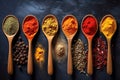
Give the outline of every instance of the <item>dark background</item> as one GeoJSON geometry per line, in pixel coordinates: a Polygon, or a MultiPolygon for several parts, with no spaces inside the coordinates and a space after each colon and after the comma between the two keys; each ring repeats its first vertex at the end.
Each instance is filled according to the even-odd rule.
{"type": "MultiPolygon", "coordinates": [[[[120,52],[120,26],[119,28],[120,22],[120,1],[118,0],[23,0],[0,0],[0,25],[1,23],[0,32],[0,80],[120,80],[120,52]],[[106,74],[106,68],[105,68],[101,70],[95,70],[94,68],[94,72],[93,76],[86,76],[86,75],[81,73],[75,69],[74,70],[73,75],[69,76],[68,74],[67,76],[66,68],[67,60],[66,58],[63,62],[59,63],[55,60],[54,61],[54,72],[53,76],[49,76],[47,73],[47,44],[47,40],[42,31],[41,30],[41,26],[43,18],[48,14],[53,14],[57,17],[59,24],[59,31],[58,33],[59,37],[60,35],[64,36],[62,32],[61,31],[61,22],[63,17],[68,14],[73,14],[78,20],[79,25],[79,29],[77,34],[75,38],[81,38],[84,43],[87,43],[86,39],[82,33],[81,32],[80,27],[81,21],[84,16],[88,14],[92,14],[98,19],[98,25],[100,21],[104,15],[109,14],[113,15],[115,18],[117,22],[117,30],[112,40],[112,45],[113,67],[113,74],[110,76],[106,74]],[[5,16],[9,14],[12,14],[16,16],[19,20],[20,24],[20,29],[17,35],[23,36],[22,37],[26,44],[28,44],[26,39],[22,32],[21,27],[22,21],[26,15],[31,14],[35,15],[38,19],[39,20],[40,28],[38,33],[33,41],[33,54],[37,42],[41,43],[45,49],[46,50],[45,57],[45,63],[42,69],[40,68],[38,64],[34,61],[34,71],[32,76],[28,75],[26,71],[26,65],[22,67],[22,70],[18,69],[17,65],[14,65],[14,74],[11,76],[10,77],[7,73],[7,64],[8,48],[8,44],[7,39],[4,34],[2,30],[2,22],[5,16]]],[[[98,36],[102,35],[102,34],[98,32],[97,35],[98,36]]],[[[64,40],[67,40],[64,38],[63,36],[64,40]]]]}

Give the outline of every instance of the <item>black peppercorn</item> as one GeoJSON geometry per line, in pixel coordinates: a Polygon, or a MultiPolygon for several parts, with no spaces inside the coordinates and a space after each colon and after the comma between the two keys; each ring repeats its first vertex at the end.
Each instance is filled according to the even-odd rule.
{"type": "Polygon", "coordinates": [[[18,37],[18,39],[14,46],[13,47],[13,60],[18,66],[19,69],[20,67],[21,69],[22,65],[27,64],[27,57],[28,49],[28,45],[26,45],[22,39],[22,37],[18,37]]]}

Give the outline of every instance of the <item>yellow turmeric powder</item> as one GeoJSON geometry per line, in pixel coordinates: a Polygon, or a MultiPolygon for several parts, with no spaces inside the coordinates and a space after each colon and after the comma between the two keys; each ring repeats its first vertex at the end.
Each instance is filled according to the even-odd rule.
{"type": "Polygon", "coordinates": [[[77,28],[77,24],[78,26],[77,21],[74,17],[70,16],[64,20],[62,26],[64,33],[68,36],[69,36],[75,33],[78,27],[77,28]]]}
{"type": "Polygon", "coordinates": [[[38,46],[35,51],[35,58],[37,62],[44,62],[44,53],[45,51],[42,46],[41,48],[41,45],[38,45],[38,46]]]}
{"type": "Polygon", "coordinates": [[[101,25],[101,30],[106,37],[111,37],[116,29],[115,20],[111,17],[109,16],[105,18],[101,25]]]}

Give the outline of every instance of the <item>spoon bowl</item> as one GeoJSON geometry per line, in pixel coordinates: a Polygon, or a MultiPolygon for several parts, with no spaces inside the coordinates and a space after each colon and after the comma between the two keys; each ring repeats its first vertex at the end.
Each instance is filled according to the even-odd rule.
{"type": "Polygon", "coordinates": [[[71,75],[73,71],[72,68],[72,59],[71,48],[72,40],[76,33],[77,33],[78,27],[78,23],[76,18],[74,17],[76,16],[71,15],[67,15],[63,18],[62,23],[62,30],[67,39],[68,43],[68,57],[67,68],[67,72],[70,76],[71,75]],[[66,27],[67,25],[68,29],[65,29],[64,25],[64,23],[67,19],[68,21],[68,18],[71,18],[73,20],[66,25],[65,25],[66,27]],[[77,27],[76,28],[75,32],[72,31],[73,30],[75,29],[71,29],[71,30],[70,29],[69,27],[70,27],[74,24],[76,25],[73,27],[77,27]],[[69,30],[71,31],[65,31],[68,30],[69,30]],[[71,26],[71,24],[72,24],[72,25],[71,26]],[[68,33],[67,34],[67,32],[68,32],[68,33]]]}
{"type": "MultiPolygon", "coordinates": [[[[4,19],[2,25],[2,29],[8,40],[9,46],[8,59],[8,67],[7,65],[8,70],[7,68],[8,74],[12,75],[13,73],[13,64],[12,60],[13,62],[12,57],[12,43],[13,39],[17,33],[19,29],[19,23],[17,18],[13,15],[7,15],[4,19]],[[17,27],[15,31],[13,32],[12,33],[12,34],[7,31],[12,31],[10,30],[15,28],[13,28],[5,30],[5,27],[10,27],[8,26],[4,26],[4,25],[8,18],[10,21],[9,17],[13,17],[15,20],[16,18],[16,20],[18,24],[16,27],[17,27]]],[[[12,21],[11,26],[15,24],[15,22],[14,24],[12,21]]]]}
{"type": "Polygon", "coordinates": [[[102,19],[100,23],[100,32],[102,32],[106,38],[110,38],[111,39],[115,33],[117,28],[117,24],[115,19],[112,15],[108,14],[109,15],[105,15],[102,19]],[[102,24],[107,17],[109,17],[113,19],[113,23],[111,22],[108,24],[112,25],[112,23],[115,27],[113,29],[113,33],[112,31],[111,35],[106,35],[102,29],[102,27],[101,29],[102,24]]]}
{"type": "Polygon", "coordinates": [[[112,73],[112,62],[111,49],[111,41],[112,37],[115,33],[117,28],[117,26],[115,18],[111,15],[109,14],[110,15],[105,15],[102,19],[100,23],[100,32],[102,32],[106,38],[107,40],[108,48],[107,61],[107,72],[110,76],[112,73]],[[104,21],[105,21],[108,17],[112,19],[112,23],[111,21],[106,22],[108,23],[106,24],[110,26],[103,26],[104,21]],[[105,29],[106,28],[102,29],[102,27],[111,27],[112,28],[110,32],[107,28],[105,29]],[[105,33],[107,30],[108,34],[105,33]],[[110,34],[110,35],[109,36],[109,34],[110,34]]]}
{"type": "Polygon", "coordinates": [[[46,37],[48,41],[48,49],[49,47],[48,52],[48,74],[51,75],[53,74],[53,67],[52,54],[51,47],[52,49],[52,41],[58,30],[58,23],[57,19],[54,15],[50,14],[46,16],[45,16],[42,22],[42,30],[46,37]],[[50,34],[51,31],[54,31],[52,27],[51,30],[49,30],[50,28],[51,27],[55,25],[49,26],[53,23],[57,23],[56,24],[55,28],[56,26],[55,31],[55,32],[50,34]],[[47,25],[47,21],[45,20],[50,19],[52,18],[53,20],[53,22],[50,22],[50,24],[46,26],[45,24],[44,28],[43,26],[45,22],[47,25]],[[45,26],[46,27],[48,28],[46,30],[45,26]],[[46,31],[47,30],[49,31],[46,31]]]}
{"type": "Polygon", "coordinates": [[[39,29],[39,22],[38,22],[38,19],[36,17],[32,15],[27,15],[24,19],[22,24],[22,29],[26,37],[27,37],[28,40],[28,43],[29,43],[29,50],[28,50],[28,63],[27,63],[27,73],[31,75],[33,73],[33,61],[32,61],[32,41],[34,37],[35,36],[39,29]],[[24,29],[26,29],[26,28],[31,27],[31,29],[27,29],[27,31],[24,31],[24,29]],[[31,23],[26,23],[29,22],[30,20],[36,20],[31,22],[31,23]],[[25,24],[29,25],[29,26],[24,27],[25,24]],[[31,32],[31,34],[27,34],[31,32]],[[35,31],[33,31],[35,29],[35,31]],[[28,21],[26,22],[26,21],[28,21]],[[35,27],[33,28],[33,27],[35,27]],[[36,21],[36,22],[35,21],[36,21]],[[33,26],[34,25],[34,26],[33,26]],[[35,28],[36,28],[36,29],[35,28]]]}
{"type": "Polygon", "coordinates": [[[88,74],[91,75],[93,74],[93,67],[92,54],[92,40],[96,33],[98,29],[98,26],[96,18],[92,15],[90,14],[89,14],[85,16],[82,21],[81,25],[81,29],[83,33],[87,39],[88,41],[88,58],[87,71],[88,74]],[[90,21],[86,24],[85,28],[86,26],[86,29],[90,29],[89,30],[90,33],[85,32],[85,30],[83,28],[83,24],[86,18],[87,19],[88,18],[89,17],[93,18],[95,22],[92,23],[92,21],[90,21]],[[93,29],[89,28],[91,29],[88,28],[87,27],[87,26],[92,27],[93,25],[92,26],[88,26],[91,24],[89,23],[95,24],[94,27],[96,27],[94,30],[94,32],[92,31],[93,29]]]}

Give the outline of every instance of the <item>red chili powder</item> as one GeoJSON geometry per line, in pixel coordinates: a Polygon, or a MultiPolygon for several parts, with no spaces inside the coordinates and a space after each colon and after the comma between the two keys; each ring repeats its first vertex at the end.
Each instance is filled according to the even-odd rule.
{"type": "Polygon", "coordinates": [[[26,17],[26,19],[24,21],[23,26],[23,30],[25,34],[27,37],[27,38],[32,39],[38,30],[38,24],[39,26],[38,21],[34,16],[30,16],[26,17]]]}
{"type": "Polygon", "coordinates": [[[89,35],[93,35],[96,31],[97,27],[97,23],[94,17],[90,16],[86,17],[83,21],[82,26],[83,31],[87,34],[89,35]]]}

